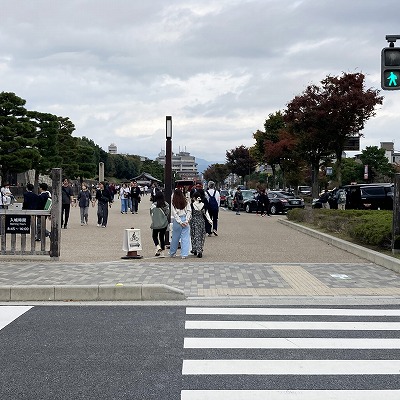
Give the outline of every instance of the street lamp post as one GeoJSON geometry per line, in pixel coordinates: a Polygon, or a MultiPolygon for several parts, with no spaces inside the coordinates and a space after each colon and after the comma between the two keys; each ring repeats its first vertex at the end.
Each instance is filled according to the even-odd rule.
{"type": "MultiPolygon", "coordinates": [[[[166,147],[165,170],[164,178],[165,186],[165,199],[169,205],[170,211],[171,209],[172,185],[172,116],[166,116],[166,147]]],[[[169,232],[167,229],[165,240],[166,244],[169,244],[169,232]]],[[[168,221],[170,221],[171,210],[168,217],[168,221]]]]}

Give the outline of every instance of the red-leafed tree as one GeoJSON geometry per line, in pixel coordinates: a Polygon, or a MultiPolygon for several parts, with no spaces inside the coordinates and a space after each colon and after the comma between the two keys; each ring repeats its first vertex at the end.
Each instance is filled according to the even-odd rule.
{"type": "Polygon", "coordinates": [[[328,77],[321,81],[321,86],[309,85],[301,95],[295,97],[287,106],[285,121],[290,132],[298,139],[297,146],[299,152],[310,165],[312,169],[313,195],[316,196],[318,192],[318,173],[321,160],[333,154],[336,156],[336,168],[338,181],[341,185],[341,175],[340,168],[343,149],[348,138],[355,135],[362,135],[361,131],[364,127],[365,122],[374,115],[374,109],[377,104],[382,104],[383,97],[379,96],[379,91],[372,89],[365,90],[364,85],[365,76],[361,73],[349,74],[345,73],[340,77],[328,77]]]}

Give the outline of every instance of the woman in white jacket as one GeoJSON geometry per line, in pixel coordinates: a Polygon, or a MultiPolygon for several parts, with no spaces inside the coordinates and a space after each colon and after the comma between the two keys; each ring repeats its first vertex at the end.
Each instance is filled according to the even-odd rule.
{"type": "Polygon", "coordinates": [[[181,257],[184,259],[188,257],[190,248],[190,229],[189,225],[191,218],[191,208],[190,203],[180,189],[175,189],[172,199],[172,204],[171,211],[173,219],[173,228],[172,237],[170,245],[170,256],[175,258],[178,247],[180,240],[181,244],[181,257]]]}

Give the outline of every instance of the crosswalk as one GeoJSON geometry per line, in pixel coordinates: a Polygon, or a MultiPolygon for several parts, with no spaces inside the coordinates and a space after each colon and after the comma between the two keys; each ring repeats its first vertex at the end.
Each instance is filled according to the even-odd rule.
{"type": "Polygon", "coordinates": [[[183,387],[180,400],[348,400],[400,400],[400,309],[366,308],[320,308],[214,307],[187,307],[186,311],[183,367],[182,365],[183,387]]]}

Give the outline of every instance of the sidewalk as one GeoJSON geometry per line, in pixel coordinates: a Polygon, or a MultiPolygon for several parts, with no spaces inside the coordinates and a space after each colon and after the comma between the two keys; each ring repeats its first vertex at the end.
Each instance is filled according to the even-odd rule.
{"type": "Polygon", "coordinates": [[[389,296],[400,297],[400,281],[398,273],[377,265],[361,256],[353,254],[282,223],[286,216],[261,217],[254,214],[241,213],[238,217],[234,212],[221,209],[219,223],[219,236],[207,237],[203,258],[190,257],[186,259],[154,257],[154,247],[151,237],[148,196],[143,198],[138,214],[121,214],[118,200],[112,205],[107,229],[96,227],[96,208],[90,209],[88,226],[80,226],[79,208],[72,208],[68,229],[62,231],[60,260],[55,262],[43,257],[28,260],[1,256],[0,279],[0,301],[57,299],[64,300],[120,300],[169,299],[245,296],[389,296]],[[133,227],[141,230],[143,250],[138,252],[144,258],[126,260],[120,259],[127,254],[122,249],[124,230],[133,227]]]}

